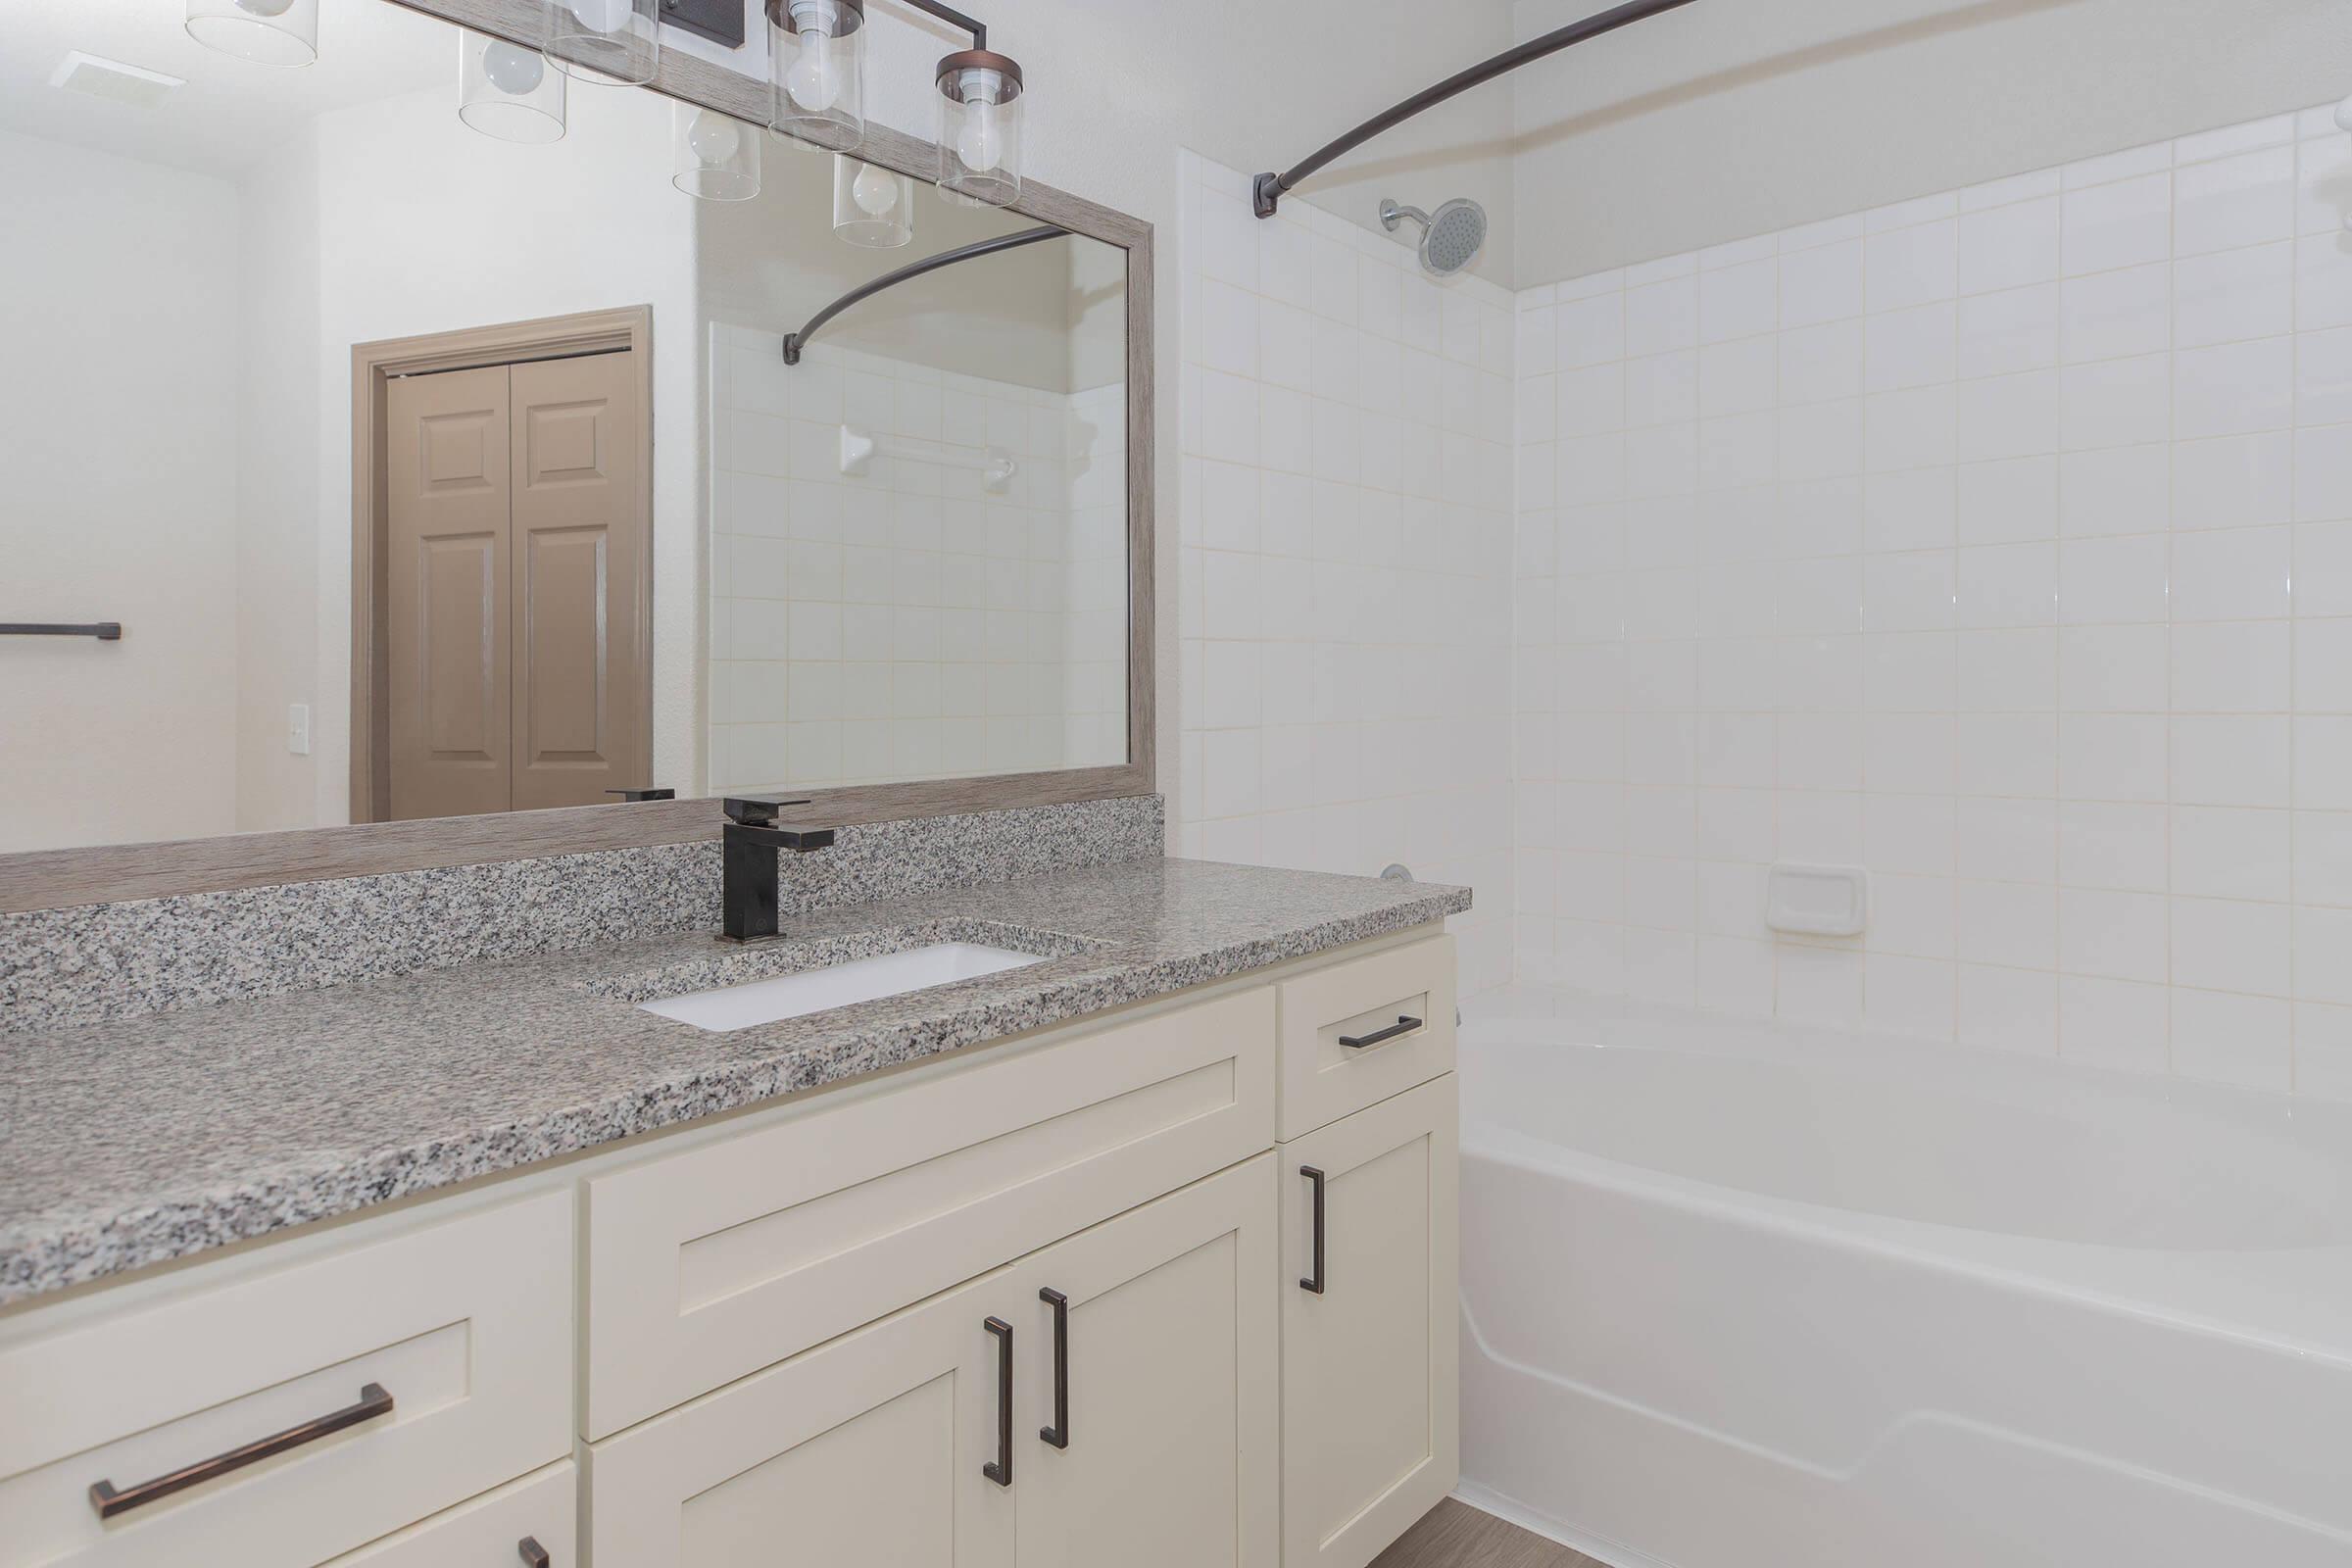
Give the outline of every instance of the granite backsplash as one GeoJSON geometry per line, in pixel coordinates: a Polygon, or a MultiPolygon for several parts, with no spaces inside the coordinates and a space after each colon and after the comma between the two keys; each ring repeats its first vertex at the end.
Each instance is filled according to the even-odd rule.
{"type": "MultiPolygon", "coordinates": [[[[715,928],[719,918],[719,855],[716,841],[581,854],[0,914],[0,1032],[62,1027],[664,933],[715,928]]],[[[780,906],[786,915],[1160,856],[1164,848],[1163,802],[1157,795],[845,827],[830,851],[781,859],[780,906]]]]}

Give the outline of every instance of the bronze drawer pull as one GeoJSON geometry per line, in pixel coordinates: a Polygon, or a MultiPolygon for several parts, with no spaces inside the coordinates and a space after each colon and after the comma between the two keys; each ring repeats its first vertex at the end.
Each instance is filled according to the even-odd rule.
{"type": "Polygon", "coordinates": [[[530,1568],[550,1568],[552,1558],[549,1552],[532,1537],[525,1537],[518,1542],[517,1548],[521,1561],[530,1568]]]}
{"type": "Polygon", "coordinates": [[[1299,1166],[1299,1174],[1309,1182],[1311,1193],[1311,1272],[1298,1280],[1299,1287],[1310,1294],[1325,1295],[1327,1283],[1326,1262],[1326,1174],[1317,1167],[1299,1166]]]}
{"type": "Polygon", "coordinates": [[[1375,1046],[1423,1028],[1423,1019],[1400,1014],[1394,1025],[1361,1037],[1340,1036],[1338,1043],[1345,1048],[1358,1050],[1375,1046]]]}
{"type": "Polygon", "coordinates": [[[1011,1409],[1013,1397],[1012,1327],[1002,1319],[992,1316],[985,1320],[984,1329],[998,1341],[997,1439],[998,1459],[984,1462],[982,1469],[986,1478],[1006,1489],[1013,1485],[1012,1423],[1011,1409]]]}
{"type": "Polygon", "coordinates": [[[377,1383],[365,1385],[358,1402],[208,1459],[121,1491],[103,1479],[89,1488],[90,1502],[103,1520],[120,1514],[393,1411],[394,1396],[377,1383]]]}
{"type": "Polygon", "coordinates": [[[1041,1429],[1041,1439],[1050,1446],[1066,1450],[1069,1446],[1068,1298],[1064,1293],[1049,1288],[1040,1290],[1040,1298],[1052,1308],[1054,1329],[1054,1420],[1041,1429]]]}

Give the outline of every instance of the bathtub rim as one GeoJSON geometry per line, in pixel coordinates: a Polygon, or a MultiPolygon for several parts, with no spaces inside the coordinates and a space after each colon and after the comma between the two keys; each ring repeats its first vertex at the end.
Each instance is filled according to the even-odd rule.
{"type": "MultiPolygon", "coordinates": [[[[2187,1332],[2215,1335],[2352,1368],[2352,1239],[2270,1250],[2164,1250],[2082,1241],[2060,1241],[1867,1211],[1762,1193],[1597,1154],[1476,1115],[1474,1094],[1464,1094],[1460,1148],[1463,1161],[1486,1160],[1780,1234],[1794,1243],[1869,1252],[1914,1266],[1960,1274],[1985,1285],[2062,1298],[2187,1332]]],[[[1745,1048],[1698,1054],[1752,1055],[1759,1036],[1780,1041],[1777,1024],[1592,998],[1594,1011],[1582,1017],[1497,1018],[1467,1007],[1459,1042],[1459,1068],[1468,1090],[1484,1074],[1494,1044],[1536,1047],[1562,1043],[1524,1037],[1527,1028],[1624,1021],[1628,1006],[1644,1025],[1689,1024],[1736,1031],[1745,1048]],[[1497,1023],[1521,1026],[1497,1041],[1497,1023]]],[[[2169,1083],[2148,1073],[1980,1052],[2031,1072],[2061,1065],[2089,1085],[2169,1083]]],[[[1887,1037],[1800,1028],[1791,1032],[1811,1056],[1880,1050],[1887,1037]]],[[[2183,1083],[2180,1091],[2271,1109],[2297,1097],[2235,1086],[2183,1083]]],[[[1924,1053],[1969,1050],[1896,1039],[1894,1047],[1924,1053]]],[[[1658,1051],[1656,1046],[1587,1042],[1575,1049],[1658,1051]]],[[[2328,1119],[2352,1121],[2352,1106],[2329,1104],[2328,1119]]]]}

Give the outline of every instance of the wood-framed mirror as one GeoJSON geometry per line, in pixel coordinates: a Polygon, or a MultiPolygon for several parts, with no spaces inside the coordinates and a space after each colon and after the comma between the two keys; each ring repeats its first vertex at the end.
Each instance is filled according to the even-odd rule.
{"type": "Polygon", "coordinates": [[[560,83],[560,123],[510,141],[462,117],[479,74],[522,101],[548,95],[536,0],[320,0],[318,65],[279,73],[194,44],[171,4],[41,9],[0,48],[0,178],[38,243],[0,258],[0,309],[33,377],[0,446],[28,486],[0,523],[0,623],[45,631],[0,638],[0,911],[695,840],[716,833],[716,794],[790,791],[831,824],[1146,794],[1154,790],[1152,259],[1149,224],[1029,179],[1011,208],[961,206],[932,186],[933,143],[871,122],[854,159],[792,144],[767,128],[769,89],[760,71],[667,47],[648,87],[560,83]],[[749,152],[758,189],[712,200],[702,165],[749,152]],[[912,227],[894,249],[838,238],[836,215],[912,227]],[[676,800],[589,804],[651,788],[676,800]],[[112,623],[119,637],[45,633],[112,623]]]}

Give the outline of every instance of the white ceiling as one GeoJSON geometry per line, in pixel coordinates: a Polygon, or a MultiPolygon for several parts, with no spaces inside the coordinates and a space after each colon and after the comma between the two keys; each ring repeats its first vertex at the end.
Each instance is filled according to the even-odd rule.
{"type": "Polygon", "coordinates": [[[0,18],[0,127],[221,176],[232,176],[323,111],[445,83],[456,93],[458,28],[380,0],[320,0],[318,61],[304,69],[258,66],[198,44],[184,32],[185,0],[5,0],[0,18]],[[139,108],[51,86],[48,79],[65,54],[74,49],[187,79],[154,108],[139,108]]]}

